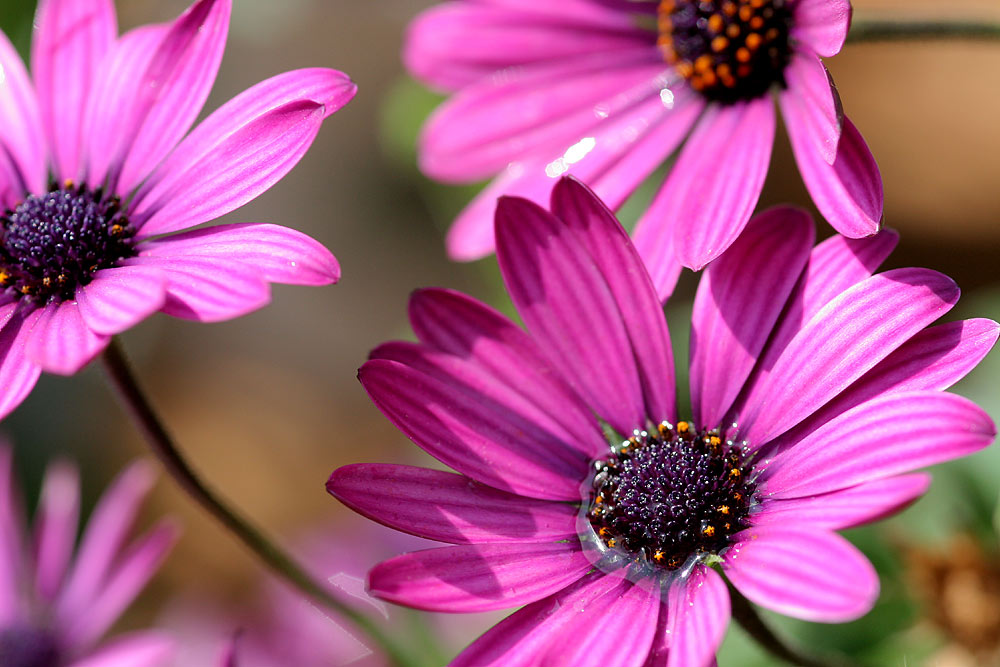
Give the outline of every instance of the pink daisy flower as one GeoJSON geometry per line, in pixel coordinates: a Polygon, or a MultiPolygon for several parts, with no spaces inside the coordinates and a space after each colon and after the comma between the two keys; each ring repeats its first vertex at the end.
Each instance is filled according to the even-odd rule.
{"type": "Polygon", "coordinates": [[[513,194],[544,203],[556,177],[570,172],[589,184],[613,208],[619,207],[644,179],[676,152],[677,162],[633,233],[661,297],[671,293],[682,265],[697,271],[725,251],[745,227],[758,200],[768,169],[776,122],[771,92],[777,99],[805,185],[823,216],[843,235],[854,238],[878,232],[884,200],[877,166],[857,129],[844,117],[837,93],[820,58],[836,55],[844,43],[852,14],[849,0],[566,0],[557,4],[524,0],[469,0],[442,3],[420,15],[410,27],[403,57],[410,72],[433,87],[455,93],[427,122],[419,142],[420,168],[431,177],[452,183],[497,177],[456,220],[446,243],[455,259],[472,260],[494,251],[493,210],[497,195],[513,194]]]}
{"type": "Polygon", "coordinates": [[[763,212],[702,278],[693,309],[690,366],[691,420],[681,421],[675,409],[674,365],[666,322],[651,280],[628,236],[609,210],[580,183],[563,178],[552,192],[551,212],[521,198],[501,198],[496,215],[497,255],[506,286],[527,331],[469,296],[442,289],[421,290],[411,298],[410,318],[419,342],[391,342],[376,349],[358,377],[382,412],[421,448],[460,474],[384,463],[351,465],[333,472],[327,490],[351,508],[391,527],[456,546],[417,551],[379,564],[370,573],[370,590],[383,599],[427,610],[473,612],[527,605],[471,644],[453,665],[571,664],[576,665],[710,665],[728,623],[731,606],[722,574],[748,600],[781,613],[811,621],[842,622],[866,614],[878,596],[878,579],[866,557],[834,531],[878,519],[907,505],[927,488],[929,476],[911,471],[984,448],[996,434],[990,418],[969,400],[943,391],[981,361],[1000,333],[997,323],[980,319],[930,325],[955,305],[960,292],[948,277],[927,269],[903,268],[872,275],[896,243],[891,231],[858,241],[836,236],[814,247],[814,225],[806,212],[784,207],[763,212]]]}
{"type": "Polygon", "coordinates": [[[103,349],[111,337],[157,311],[204,322],[230,319],[266,305],[271,282],[319,285],[337,281],[339,264],[321,244],[293,230],[270,224],[234,224],[184,231],[236,209],[272,186],[298,162],[317,134],[323,120],[350,100],[356,89],[346,75],[329,69],[305,69],[277,75],[233,98],[188,133],[214,82],[225,44],[232,0],[199,0],[172,23],[143,26],[116,38],[116,19],[112,0],[41,0],[35,20],[30,77],[7,38],[0,33],[0,369],[0,416],[6,415],[28,395],[42,370],[72,375],[103,349]]]}
{"type": "Polygon", "coordinates": [[[127,468],[104,494],[93,511],[74,555],[80,502],[77,469],[65,463],[54,463],[46,474],[31,534],[24,529],[25,518],[13,480],[11,448],[0,446],[0,656],[4,665],[31,667],[58,665],[69,667],[158,666],[170,658],[174,644],[165,634],[154,631],[133,632],[97,647],[99,640],[148,582],[175,541],[176,529],[164,521],[126,547],[125,541],[140,504],[153,482],[152,470],[141,462],[127,468]]]}

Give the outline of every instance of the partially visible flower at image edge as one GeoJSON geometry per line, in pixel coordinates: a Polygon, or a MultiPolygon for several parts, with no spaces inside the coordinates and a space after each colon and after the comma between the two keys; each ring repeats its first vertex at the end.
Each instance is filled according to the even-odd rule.
{"type": "Polygon", "coordinates": [[[0,445],[0,656],[4,665],[25,666],[61,665],[67,667],[99,667],[121,665],[140,667],[164,664],[172,656],[174,645],[170,636],[157,630],[134,631],[100,644],[102,637],[153,576],[176,539],[176,527],[163,520],[129,545],[125,543],[140,504],[154,480],[152,469],[141,461],[130,466],[111,484],[94,509],[77,545],[77,528],[80,509],[79,478],[76,468],[61,461],[51,465],[46,473],[32,532],[25,529],[25,517],[14,480],[11,447],[0,445]]]}
{"type": "Polygon", "coordinates": [[[613,209],[620,207],[642,182],[676,153],[676,162],[634,231],[634,239],[662,299],[669,295],[683,266],[698,270],[725,251],[748,222],[760,196],[768,170],[777,120],[771,93],[779,106],[803,182],[823,217],[845,237],[865,237],[879,231],[884,197],[878,168],[858,130],[843,114],[839,96],[821,60],[839,53],[848,32],[852,11],[849,0],[566,0],[556,3],[503,0],[487,2],[442,2],[419,15],[409,27],[402,57],[411,74],[434,89],[453,94],[431,116],[420,135],[418,157],[424,174],[450,184],[496,178],[457,218],[446,241],[452,258],[475,260],[493,251],[493,206],[497,195],[519,195],[543,204],[556,178],[568,172],[588,184],[613,209]]]}
{"type": "Polygon", "coordinates": [[[927,269],[905,268],[873,273],[897,242],[891,230],[859,241],[837,235],[815,246],[813,220],[802,210],[782,206],[757,215],[731,249],[703,273],[692,313],[690,364],[691,419],[676,415],[675,372],[666,320],[649,276],[622,226],[592,192],[573,179],[561,179],[552,191],[551,212],[523,198],[501,198],[496,213],[497,256],[507,289],[527,331],[469,296],[445,289],[423,289],[412,296],[409,314],[418,342],[390,342],[375,349],[358,376],[378,408],[418,446],[460,474],[403,465],[355,463],[332,473],[328,491],[355,511],[393,528],[454,545],[411,553],[380,563],[370,573],[369,590],[385,600],[431,611],[472,612],[525,606],[482,636],[456,659],[455,665],[571,664],[576,665],[710,665],[732,613],[724,577],[752,603],[809,621],[842,622],[865,615],[879,595],[878,576],[863,554],[835,532],[885,517],[921,496],[931,479],[915,470],[977,451],[992,442],[996,429],[988,415],[967,399],[942,391],[974,368],[998,339],[998,323],[979,318],[930,326],[957,302],[960,291],[948,277],[927,269]]]}
{"type": "Polygon", "coordinates": [[[42,370],[66,375],[75,373],[107,345],[110,338],[157,311],[206,323],[233,318],[262,307],[270,300],[270,282],[321,285],[337,282],[341,271],[333,255],[316,241],[296,231],[272,224],[229,224],[184,231],[217,218],[251,201],[283,177],[304,156],[323,120],[351,100],[357,88],[343,72],[322,68],[295,70],[266,79],[227,102],[188,133],[214,83],[226,41],[232,0],[199,0],[172,23],[141,26],[118,37],[112,0],[41,0],[34,24],[30,76],[7,37],[0,32],[0,361],[0,418],[10,412],[30,393],[42,370]]]}

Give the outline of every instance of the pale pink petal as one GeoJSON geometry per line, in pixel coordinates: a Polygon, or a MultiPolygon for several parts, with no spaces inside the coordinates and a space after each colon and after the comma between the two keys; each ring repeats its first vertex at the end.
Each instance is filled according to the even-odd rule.
{"type": "Polygon", "coordinates": [[[843,127],[835,161],[831,166],[824,159],[821,144],[824,140],[804,122],[806,112],[801,101],[784,98],[782,107],[791,144],[801,175],[814,203],[824,218],[840,233],[853,238],[859,238],[877,233],[880,229],[883,209],[883,191],[881,177],[876,163],[860,133],[847,117],[843,116],[843,127]]]}
{"type": "Polygon", "coordinates": [[[594,457],[607,450],[607,442],[591,411],[558,374],[527,333],[493,308],[459,292],[443,289],[423,289],[413,292],[409,305],[409,315],[415,334],[423,343],[477,365],[495,381],[520,394],[559,425],[566,441],[594,457]]]}
{"type": "Polygon", "coordinates": [[[186,166],[189,167],[167,177],[131,213],[131,218],[140,228],[137,238],[143,238],[188,228],[219,217],[250,201],[271,187],[295,166],[311,144],[318,132],[325,113],[323,105],[309,100],[287,104],[269,111],[224,137],[212,137],[219,142],[204,147],[203,158],[186,166]]]}
{"type": "Polygon", "coordinates": [[[123,266],[100,270],[95,273],[91,282],[77,290],[76,295],[80,315],[91,330],[99,334],[115,334],[126,330],[160,309],[166,300],[167,276],[156,268],[141,266],[123,266]]]}
{"type": "Polygon", "coordinates": [[[832,623],[849,621],[861,617],[871,609],[879,594],[879,581],[875,570],[863,554],[842,537],[832,532],[795,527],[764,527],[750,529],[733,537],[736,543],[724,556],[723,571],[735,588],[752,602],[782,614],[810,621],[832,623]]]}
{"type": "Polygon", "coordinates": [[[829,57],[839,53],[847,36],[852,16],[852,8],[849,0],[799,0],[794,4],[791,36],[804,43],[821,56],[829,57]]]}
{"type": "Polygon", "coordinates": [[[556,592],[577,581],[592,567],[577,540],[563,543],[463,545],[430,549],[403,555],[381,563],[371,570],[369,577],[369,590],[378,597],[395,603],[430,611],[475,612],[510,608],[535,601],[556,592]]]}
{"type": "Polygon", "coordinates": [[[390,527],[429,539],[457,544],[499,542],[553,542],[575,538],[578,508],[570,504],[531,499],[499,491],[477,483],[462,475],[416,467],[387,464],[355,464],[342,467],[334,472],[327,483],[328,492],[356,512],[390,527]]]}
{"type": "Polygon", "coordinates": [[[703,566],[695,568],[686,582],[673,586],[669,597],[668,620],[669,636],[660,638],[658,646],[666,650],[666,667],[706,667],[714,662],[715,655],[727,629],[731,613],[729,595],[725,583],[716,571],[703,566]]]}
{"type": "Polygon", "coordinates": [[[576,233],[547,211],[524,199],[502,198],[498,204],[496,225],[498,262],[508,291],[520,315],[536,341],[559,371],[584,398],[594,411],[621,434],[645,426],[646,417],[640,378],[627,332],[611,290],[576,233]]]}
{"type": "Polygon", "coordinates": [[[377,359],[365,363],[359,371],[359,378],[374,402],[393,423],[419,446],[443,463],[472,478],[495,488],[534,498],[561,500],[580,500],[579,486],[586,475],[587,460],[516,414],[469,394],[462,389],[394,361],[377,359]]]}
{"type": "Polygon", "coordinates": [[[726,253],[707,268],[701,279],[693,307],[690,346],[690,376],[693,419],[700,427],[713,428],[723,425],[723,418],[751,371],[810,255],[815,235],[812,219],[806,212],[789,207],[771,208],[752,219],[747,228],[726,253]]]}
{"type": "Polygon", "coordinates": [[[253,267],[237,261],[202,256],[170,257],[147,256],[142,254],[123,263],[129,266],[141,266],[159,269],[167,276],[167,299],[161,311],[180,318],[206,322],[222,321],[238,317],[263,307],[270,301],[270,286],[253,267]]]}
{"type": "Polygon", "coordinates": [[[929,474],[918,473],[879,479],[841,490],[827,493],[796,498],[780,499],[768,499],[763,503],[761,511],[751,515],[754,526],[789,526],[796,525],[833,530],[845,529],[882,519],[903,509],[923,494],[930,485],[931,479],[929,474]]]}
{"type": "Polygon", "coordinates": [[[728,107],[714,105],[707,109],[682,150],[666,181],[635,229],[636,245],[646,262],[673,261],[665,253],[671,243],[663,237],[670,232],[677,258],[684,266],[699,270],[729,247],[748,222],[759,197],[767,171],[774,137],[775,113],[770,98],[762,98],[728,107]]]}
{"type": "Polygon", "coordinates": [[[54,175],[58,181],[80,178],[83,165],[83,146],[82,127],[83,113],[100,64],[117,36],[117,24],[114,5],[111,0],[40,0],[35,18],[31,54],[32,76],[37,92],[42,121],[46,131],[54,175]]]}
{"type": "Polygon", "coordinates": [[[13,452],[9,445],[3,442],[0,446],[0,624],[7,625],[20,620],[23,582],[27,574],[25,570],[26,565],[24,512],[18,486],[14,477],[13,464],[13,452]]]}
{"type": "Polygon", "coordinates": [[[132,633],[118,637],[104,644],[95,652],[72,663],[72,667],[158,667],[168,664],[174,654],[175,640],[167,635],[159,632],[147,631],[132,633]]]}
{"type": "Polygon", "coordinates": [[[758,403],[746,405],[742,437],[758,447],[791,428],[835,396],[918,332],[948,311],[958,300],[959,290],[952,280],[942,274],[925,269],[903,268],[878,274],[853,286],[831,301],[810,320],[787,345],[757,396],[758,403]]]}
{"type": "Polygon", "coordinates": [[[843,111],[838,93],[828,72],[819,58],[810,52],[799,50],[794,53],[784,73],[787,86],[778,93],[778,99],[786,124],[795,123],[803,125],[807,133],[814,138],[814,149],[819,150],[826,164],[834,164],[840,139],[843,119],[843,111]]]}
{"type": "Polygon", "coordinates": [[[44,310],[32,329],[25,350],[27,357],[47,372],[65,375],[73,375],[93,359],[108,343],[109,335],[99,334],[90,329],[81,314],[79,304],[75,301],[51,302],[44,310]]]}
{"type": "Polygon", "coordinates": [[[910,471],[970,454],[988,445],[996,435],[996,428],[989,416],[968,399],[952,394],[936,391],[899,392],[879,397],[862,404],[832,420],[786,451],[774,458],[764,472],[759,491],[764,495],[776,498],[800,497],[819,494],[910,471]]]}
{"type": "Polygon", "coordinates": [[[317,241],[302,233],[282,226],[269,224],[230,224],[210,227],[173,235],[143,243],[141,247],[143,256],[157,257],[194,256],[238,261],[252,266],[268,282],[307,285],[326,285],[336,282],[340,276],[340,266],[330,251],[317,241]]]}
{"type": "Polygon", "coordinates": [[[570,228],[588,252],[611,291],[623,322],[629,323],[626,328],[641,378],[647,416],[655,422],[663,420],[675,421],[676,414],[673,358],[668,330],[662,307],[646,270],[627,233],[609,209],[585,185],[568,176],[558,181],[552,193],[552,213],[570,228]]]}
{"type": "Polygon", "coordinates": [[[32,328],[42,314],[43,310],[34,310],[27,314],[14,312],[18,304],[14,302],[0,307],[2,326],[0,330],[0,389],[0,418],[5,417],[17,407],[28,395],[34,387],[41,373],[41,368],[26,355],[26,348],[31,336],[32,328]]]}
{"type": "Polygon", "coordinates": [[[13,205],[30,192],[44,192],[46,184],[46,143],[35,91],[20,57],[4,33],[0,30],[0,70],[3,74],[0,81],[0,152],[9,153],[9,157],[4,156],[10,163],[0,175],[7,182],[0,182],[0,202],[7,206],[13,205]]]}
{"type": "Polygon", "coordinates": [[[36,590],[43,599],[50,601],[54,598],[61,584],[75,547],[79,516],[79,476],[76,468],[63,462],[56,462],[47,470],[35,519],[35,533],[34,537],[36,590]]]}

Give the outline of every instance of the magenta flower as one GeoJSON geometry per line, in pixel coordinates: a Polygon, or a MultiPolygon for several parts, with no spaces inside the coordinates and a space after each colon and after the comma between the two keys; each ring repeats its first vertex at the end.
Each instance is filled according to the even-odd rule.
{"type": "Polygon", "coordinates": [[[6,415],[27,396],[42,370],[71,375],[93,358],[117,334],[157,311],[197,321],[219,321],[242,315],[268,303],[270,282],[321,285],[337,281],[340,267],[326,248],[301,233],[270,224],[230,224],[183,232],[238,208],[269,188],[297,163],[316,136],[323,119],[350,101],[356,88],[344,74],[329,69],[306,69],[281,74],[256,85],[219,108],[188,134],[213,84],[225,44],[232,0],[199,0],[171,24],[142,26],[116,39],[116,20],[112,0],[41,0],[35,22],[31,79],[6,37],[0,34],[0,212],[0,282],[0,416],[6,415]]]}
{"type": "Polygon", "coordinates": [[[612,208],[618,208],[643,180],[677,151],[675,166],[636,228],[634,238],[661,296],[671,293],[682,265],[698,270],[730,247],[747,223],[762,191],[777,122],[770,93],[774,89],[805,184],[822,215],[845,237],[864,237],[878,232],[882,213],[882,187],[876,164],[858,131],[843,115],[838,95],[820,59],[840,52],[850,24],[851,6],[849,0],[665,0],[661,1],[573,0],[551,3],[516,0],[445,2],[422,14],[410,27],[403,58],[413,74],[434,87],[456,93],[429,120],[420,140],[420,166],[427,175],[446,182],[466,182],[498,176],[458,218],[448,237],[448,250],[455,259],[472,260],[493,251],[493,209],[496,196],[509,193],[544,203],[555,177],[569,172],[588,183],[612,208]]]}
{"type": "Polygon", "coordinates": [[[79,481],[76,469],[60,462],[48,468],[31,534],[24,529],[25,518],[13,480],[11,448],[4,446],[0,448],[0,656],[4,665],[22,666],[111,667],[122,665],[137,667],[162,664],[170,658],[174,644],[165,634],[154,631],[133,632],[97,647],[98,641],[148,582],[175,541],[176,529],[164,521],[126,547],[125,542],[141,501],[153,483],[152,469],[139,462],[126,469],[103,495],[92,514],[74,555],[79,511],[79,481]]]}
{"type": "Polygon", "coordinates": [[[759,605],[798,618],[832,623],[857,618],[869,610],[878,594],[878,579],[865,557],[834,531],[877,519],[906,505],[926,490],[930,477],[912,470],[977,451],[993,439],[996,427],[978,406],[943,390],[972,369],[996,341],[1000,325],[979,319],[928,326],[955,305],[960,291],[946,275],[910,267],[871,275],[896,243],[891,231],[858,241],[836,236],[813,248],[813,221],[797,209],[775,208],[755,217],[739,240],[703,275],[694,305],[690,363],[692,420],[680,421],[676,413],[673,358],[665,319],[651,281],[627,235],[608,209],[580,183],[563,178],[552,192],[551,213],[522,198],[502,198],[496,214],[497,255],[506,286],[528,332],[471,297],[443,289],[420,290],[411,298],[410,317],[419,342],[391,342],[376,349],[358,376],[375,403],[414,443],[460,474],[399,465],[358,464],[336,470],[327,485],[330,492],[354,510],[391,527],[456,546],[419,551],[381,563],[370,572],[370,590],[383,599],[428,610],[472,612],[528,605],[488,631],[455,660],[457,665],[571,664],[575,665],[710,664],[730,616],[728,593],[715,563],[740,593],[759,605]]]}

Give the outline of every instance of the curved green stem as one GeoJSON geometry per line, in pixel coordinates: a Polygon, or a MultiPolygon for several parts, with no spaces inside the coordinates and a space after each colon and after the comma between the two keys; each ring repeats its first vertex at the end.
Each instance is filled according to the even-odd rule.
{"type": "Polygon", "coordinates": [[[958,39],[981,40],[1000,40],[1000,23],[993,21],[984,21],[967,20],[959,21],[937,20],[898,20],[854,19],[847,37],[847,42],[852,43],[915,40],[945,40],[958,39]]]}
{"type": "Polygon", "coordinates": [[[108,376],[119,397],[152,450],[171,476],[192,499],[213,516],[275,573],[312,600],[349,621],[366,634],[398,665],[408,667],[415,663],[400,646],[367,617],[334,597],[319,583],[314,580],[295,560],[231,507],[212,489],[201,480],[183,457],[139,386],[116,336],[101,355],[108,376]]]}

